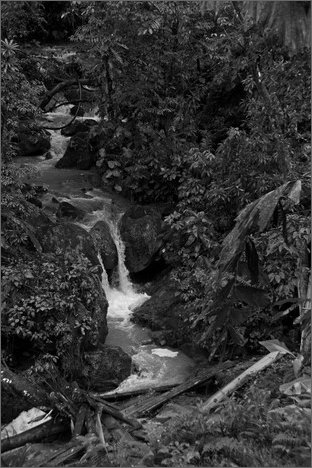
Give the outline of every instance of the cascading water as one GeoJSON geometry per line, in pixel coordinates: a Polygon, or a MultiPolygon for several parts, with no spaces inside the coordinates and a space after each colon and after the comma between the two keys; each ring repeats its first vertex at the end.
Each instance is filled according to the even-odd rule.
{"type": "Polygon", "coordinates": [[[132,312],[134,308],[140,305],[150,297],[146,293],[137,293],[134,288],[129,278],[129,273],[125,265],[125,247],[120,236],[117,223],[115,224],[109,223],[111,234],[116,246],[118,254],[118,287],[112,287],[109,283],[106,271],[100,255],[97,255],[103,270],[102,277],[102,286],[107,298],[109,304],[107,316],[111,323],[115,321],[117,326],[130,326],[129,321],[132,312]]]}
{"type": "MultiPolygon", "coordinates": [[[[65,197],[74,205],[86,211],[86,216],[79,224],[88,231],[98,220],[105,220],[110,226],[111,234],[118,251],[118,258],[117,285],[110,285],[100,254],[98,257],[103,269],[102,286],[109,304],[107,318],[109,332],[105,344],[113,346],[119,346],[131,356],[139,372],[132,375],[118,386],[117,391],[126,391],[131,389],[144,388],[173,383],[179,383],[185,380],[191,372],[194,362],[180,351],[164,348],[158,348],[151,344],[144,344],[151,342],[149,330],[132,323],[129,319],[134,309],[149,298],[146,294],[137,292],[129,277],[125,262],[125,248],[118,229],[118,216],[112,217],[112,195],[95,189],[87,191],[83,197],[80,189],[92,186],[92,170],[84,171],[73,169],[58,169],[54,167],[57,160],[63,156],[70,138],[63,136],[59,130],[50,130],[51,136],[51,151],[52,159],[46,160],[41,157],[20,158],[20,163],[29,163],[38,168],[41,178],[39,182],[47,185],[49,189],[47,196],[51,198],[51,194],[55,194],[59,200],[65,197]]],[[[70,120],[70,105],[64,109],[60,109],[56,112],[46,114],[47,122],[53,122],[51,126],[58,127],[70,120]]],[[[97,115],[87,115],[78,119],[90,118],[97,119],[97,115]]],[[[96,114],[96,111],[92,111],[88,114],[96,114]]]]}
{"type": "MultiPolygon", "coordinates": [[[[118,287],[111,286],[100,255],[97,256],[103,269],[102,280],[102,286],[109,304],[107,314],[109,333],[105,343],[109,345],[118,345],[131,356],[139,372],[131,375],[114,391],[126,391],[139,388],[154,387],[162,384],[179,383],[185,379],[193,366],[193,362],[185,355],[178,351],[165,348],[156,348],[152,344],[142,344],[148,341],[149,335],[147,330],[130,322],[130,318],[133,310],[149,298],[147,294],[137,293],[129,278],[129,274],[125,264],[125,247],[120,235],[117,222],[109,222],[110,230],[118,251],[118,287]]],[[[107,223],[109,218],[106,213],[105,219],[107,223]]]]}

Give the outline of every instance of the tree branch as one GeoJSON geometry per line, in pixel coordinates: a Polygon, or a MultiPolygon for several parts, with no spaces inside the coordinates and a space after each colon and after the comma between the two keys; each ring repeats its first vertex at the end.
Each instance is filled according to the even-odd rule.
{"type": "Polygon", "coordinates": [[[80,82],[78,80],[80,94],[79,99],[79,101],[77,109],[73,118],[66,124],[60,127],[42,127],[43,129],[52,130],[59,130],[67,127],[72,124],[78,115],[80,109],[81,103],[82,102],[81,99],[82,91],[80,82]]]}
{"type": "MultiPolygon", "coordinates": [[[[48,104],[54,95],[66,88],[72,86],[79,86],[91,84],[90,79],[69,79],[71,80],[66,80],[62,82],[57,85],[51,90],[47,92],[45,96],[41,102],[39,106],[42,110],[45,110],[45,108],[48,104]]],[[[93,86],[95,84],[93,83],[92,83],[93,86]]],[[[81,100],[81,95],[80,98],[81,100]]]]}

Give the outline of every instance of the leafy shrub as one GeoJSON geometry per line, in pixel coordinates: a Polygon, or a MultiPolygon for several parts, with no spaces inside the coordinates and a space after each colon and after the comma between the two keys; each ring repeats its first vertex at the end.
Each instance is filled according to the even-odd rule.
{"type": "Polygon", "coordinates": [[[97,342],[99,325],[95,311],[98,293],[94,279],[95,269],[90,267],[88,260],[78,251],[64,253],[45,254],[38,258],[23,260],[12,260],[9,265],[4,266],[2,274],[3,300],[2,330],[9,342],[15,337],[30,343],[36,353],[51,354],[61,361],[68,371],[72,362],[66,362],[67,355],[75,356],[78,360],[86,335],[90,343],[97,342]]]}
{"type": "Polygon", "coordinates": [[[310,419],[305,410],[297,406],[297,410],[290,412],[287,418],[283,417],[283,411],[279,400],[271,398],[270,392],[251,387],[241,401],[232,398],[219,407],[213,415],[208,415],[202,412],[199,405],[197,414],[191,417],[177,417],[168,426],[160,441],[154,448],[155,458],[161,460],[162,466],[275,466],[309,466],[310,458],[310,419]]]}

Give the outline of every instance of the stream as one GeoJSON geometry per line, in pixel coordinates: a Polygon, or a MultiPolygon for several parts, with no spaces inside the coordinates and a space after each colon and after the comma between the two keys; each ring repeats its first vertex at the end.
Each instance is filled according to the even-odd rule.
{"type": "MultiPolygon", "coordinates": [[[[102,284],[109,304],[107,318],[109,331],[105,344],[112,346],[119,346],[132,357],[136,371],[124,381],[114,391],[126,391],[143,388],[152,388],[159,385],[176,384],[183,382],[190,374],[195,364],[193,360],[178,349],[157,346],[152,344],[148,329],[132,323],[130,319],[134,308],[146,301],[150,297],[131,282],[125,263],[125,247],[120,236],[118,228],[118,221],[130,203],[118,194],[96,188],[98,179],[95,168],[85,171],[77,169],[56,169],[55,164],[63,155],[71,138],[61,135],[60,130],[49,130],[51,137],[51,151],[52,159],[46,160],[44,156],[20,157],[15,160],[19,166],[30,166],[37,170],[31,181],[39,185],[44,185],[49,190],[42,196],[43,210],[47,210],[52,197],[57,197],[59,201],[65,200],[78,207],[87,211],[86,215],[78,224],[89,231],[97,221],[104,220],[109,224],[111,233],[118,251],[118,275],[113,285],[109,283],[100,255],[99,260],[103,267],[102,284]],[[112,216],[112,202],[117,215],[112,216]]],[[[66,123],[72,118],[69,113],[71,106],[67,105],[55,112],[46,113],[44,117],[50,126],[58,127],[66,123]]],[[[98,119],[96,111],[92,110],[83,117],[78,117],[77,121],[91,118],[98,119]]]]}

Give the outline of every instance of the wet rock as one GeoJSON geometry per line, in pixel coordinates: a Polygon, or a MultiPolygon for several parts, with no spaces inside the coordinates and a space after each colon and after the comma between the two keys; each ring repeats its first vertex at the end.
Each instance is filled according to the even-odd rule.
{"type": "Polygon", "coordinates": [[[67,218],[75,220],[81,220],[86,215],[85,211],[65,201],[61,201],[56,212],[56,217],[59,218],[67,218]]]}
{"type": "Polygon", "coordinates": [[[165,337],[168,332],[162,330],[160,331],[151,331],[150,330],[149,335],[152,341],[153,342],[158,345],[162,346],[166,345],[166,339],[165,337]]]}
{"type": "Polygon", "coordinates": [[[107,270],[113,270],[118,263],[118,255],[116,246],[111,235],[109,225],[104,221],[99,221],[90,229],[90,234],[93,238],[94,244],[97,250],[100,254],[105,268],[107,270]]]}
{"type": "Polygon", "coordinates": [[[176,296],[177,286],[168,276],[165,276],[154,291],[153,296],[134,310],[131,320],[135,323],[148,327],[152,330],[150,336],[158,345],[179,346],[185,339],[185,332],[186,334],[185,325],[182,319],[183,305],[180,299],[176,296]]]}
{"type": "Polygon", "coordinates": [[[92,238],[86,230],[75,224],[67,222],[69,223],[62,223],[49,226],[42,226],[36,231],[36,235],[40,242],[44,252],[55,252],[57,248],[64,252],[70,248],[75,249],[79,246],[82,252],[94,266],[99,265],[97,254],[92,238]]]}
{"type": "Polygon", "coordinates": [[[97,121],[96,121],[92,119],[87,119],[82,121],[76,120],[73,123],[66,127],[61,130],[61,134],[65,136],[73,136],[77,134],[77,133],[81,133],[88,132],[92,126],[93,126],[97,125],[97,121]]]}
{"type": "Polygon", "coordinates": [[[42,208],[43,205],[41,200],[40,200],[36,197],[27,197],[27,200],[31,203],[39,208],[42,208]]]}
{"type": "Polygon", "coordinates": [[[90,169],[95,162],[95,155],[91,150],[89,145],[88,136],[88,132],[81,132],[71,137],[71,138],[64,155],[55,165],[56,168],[71,168],[75,167],[82,170],[86,170],[90,169]]]}
{"type": "Polygon", "coordinates": [[[38,127],[30,128],[25,125],[21,125],[18,134],[17,142],[18,144],[18,152],[20,156],[32,156],[41,155],[45,153],[49,150],[51,146],[50,141],[50,134],[46,131],[38,127]]]}
{"type": "Polygon", "coordinates": [[[121,237],[125,245],[125,254],[126,258],[125,262],[129,272],[134,273],[140,272],[149,266],[160,247],[159,236],[161,229],[161,215],[153,209],[141,206],[136,206],[128,209],[121,219],[120,228],[121,237]]]}
{"type": "Polygon", "coordinates": [[[95,391],[105,391],[110,385],[111,389],[113,385],[116,387],[131,374],[132,358],[119,347],[101,345],[98,350],[86,353],[84,358],[85,366],[83,371],[84,379],[84,383],[88,385],[89,388],[95,391]]]}

